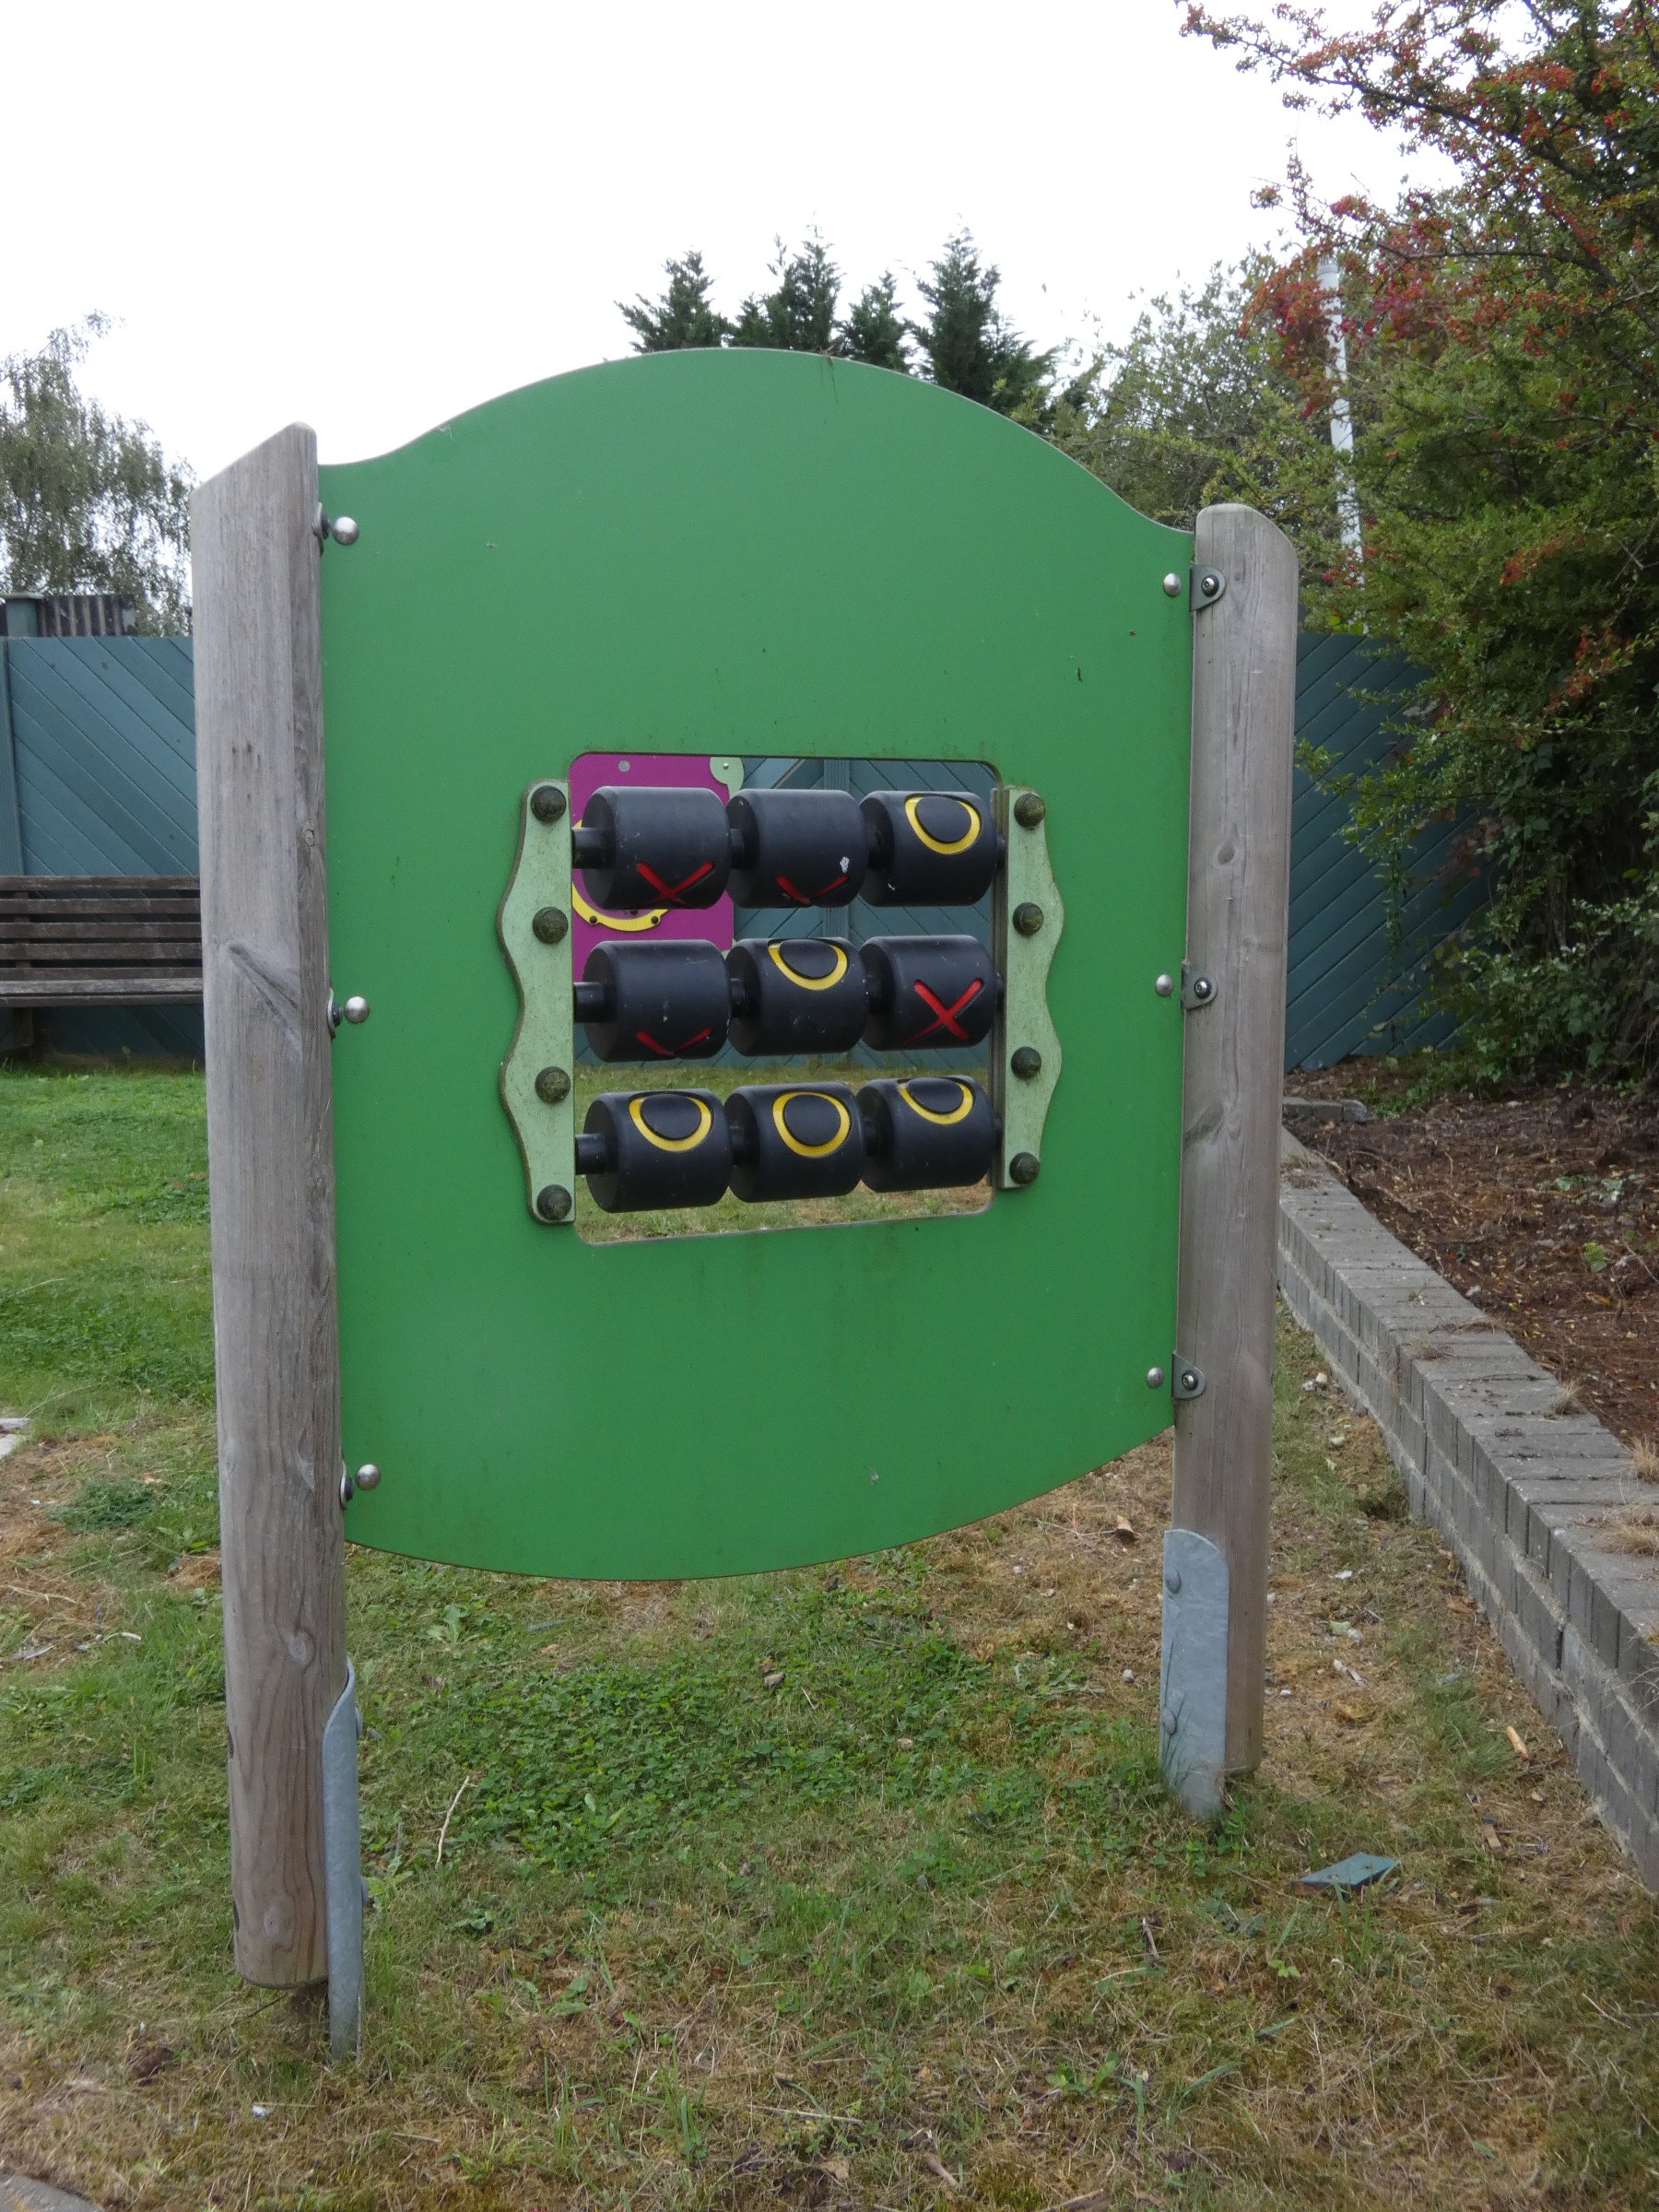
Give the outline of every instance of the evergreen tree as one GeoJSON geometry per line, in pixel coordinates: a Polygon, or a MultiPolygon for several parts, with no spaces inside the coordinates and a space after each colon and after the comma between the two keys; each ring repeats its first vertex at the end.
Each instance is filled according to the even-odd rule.
{"type": "Polygon", "coordinates": [[[771,292],[745,300],[731,337],[733,346],[826,353],[834,349],[841,276],[822,240],[814,234],[792,255],[778,238],[771,270],[775,282],[771,292]]]}
{"type": "Polygon", "coordinates": [[[1036,352],[1009,324],[995,301],[1001,274],[994,265],[982,264],[971,235],[963,230],[951,237],[918,288],[931,312],[925,322],[911,325],[936,384],[1006,414],[1034,415],[1042,412],[1056,351],[1036,352]]]}
{"type": "Polygon", "coordinates": [[[53,331],[39,353],[0,360],[0,594],[104,592],[132,598],[141,631],[182,630],[189,623],[187,552],[190,471],[168,458],[147,427],[106,413],[78,389],[75,369],[108,324],[96,314],[78,326],[53,331]]]}
{"type": "Polygon", "coordinates": [[[906,373],[910,371],[907,324],[898,310],[896,280],[889,271],[865,288],[837,332],[836,350],[846,358],[906,373]]]}
{"type": "Polygon", "coordinates": [[[712,304],[709,299],[712,279],[705,270],[700,252],[694,249],[665,265],[669,282],[666,291],[654,303],[641,296],[631,306],[618,302],[618,309],[635,335],[634,351],[644,354],[688,348],[716,347],[728,341],[732,327],[712,304]]]}

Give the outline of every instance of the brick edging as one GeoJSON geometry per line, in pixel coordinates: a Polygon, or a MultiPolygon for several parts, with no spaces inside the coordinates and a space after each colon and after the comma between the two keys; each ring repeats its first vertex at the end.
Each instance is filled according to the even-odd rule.
{"type": "Polygon", "coordinates": [[[1318,1157],[1285,1133],[1277,1245],[1280,1288],[1293,1313],[1317,1338],[1347,1395],[1377,1420],[1416,1514],[1434,1525],[1453,1550],[1518,1676],[1563,1741],[1598,1810],[1651,1888],[1659,1889],[1659,1562],[1604,1547],[1604,1515],[1653,1497],[1623,1446],[1590,1414],[1553,1410],[1562,1387],[1497,1324],[1377,1222],[1318,1157]]]}

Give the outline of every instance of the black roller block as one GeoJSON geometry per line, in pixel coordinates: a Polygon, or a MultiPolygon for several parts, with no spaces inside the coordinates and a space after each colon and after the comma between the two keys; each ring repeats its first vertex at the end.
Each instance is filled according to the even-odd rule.
{"type": "Polygon", "coordinates": [[[719,1097],[706,1090],[682,1089],[625,1094],[602,1094],[589,1106],[576,1157],[596,1204],[608,1213],[713,1206],[726,1190],[731,1166],[730,1128],[719,1097]]]}
{"type": "Polygon", "coordinates": [[[589,955],[582,978],[574,992],[575,1012],[597,1057],[605,1062],[707,1059],[718,1052],[726,1038],[730,1011],[730,989],[724,959],[714,945],[700,940],[600,943],[589,955]]]}
{"type": "Polygon", "coordinates": [[[869,1006],[865,1042],[879,1050],[956,1049],[982,1042],[992,1027],[1001,985],[989,952],[973,938],[964,935],[874,937],[861,947],[869,1006]]]}
{"type": "Polygon", "coordinates": [[[735,854],[729,889],[736,904],[747,907],[836,908],[851,904],[865,878],[869,835],[858,803],[849,793],[823,790],[761,789],[736,794],[727,806],[735,854]]]}
{"type": "Polygon", "coordinates": [[[730,864],[730,836],[724,805],[712,790],[645,786],[603,786],[593,793],[584,806],[582,826],[572,833],[572,855],[584,878],[588,895],[596,905],[615,911],[657,907],[701,909],[714,905],[726,890],[730,864]]]}
{"type": "Polygon", "coordinates": [[[835,1054],[851,1050],[863,1035],[867,1017],[866,971],[855,947],[836,939],[812,937],[782,940],[740,939],[725,958],[731,982],[731,1041],[745,1055],[835,1054]]]}
{"type": "Polygon", "coordinates": [[[999,1130],[989,1098],[978,1085],[967,1079],[941,1077],[912,1077],[871,1082],[857,1092],[857,1105],[865,1125],[865,1160],[863,1179],[870,1189],[880,1192],[969,1186],[981,1182],[991,1171],[999,1130]]]}
{"type": "Polygon", "coordinates": [[[965,794],[884,791],[871,794],[861,804],[868,840],[869,862],[862,896],[872,904],[921,906],[973,904],[991,888],[1005,850],[987,801],[965,794]]]}
{"type": "Polygon", "coordinates": [[[750,1202],[841,1196],[854,1189],[865,1171],[864,1125],[854,1093],[847,1086],[834,1083],[817,1086],[745,1086],[731,1092],[726,1104],[732,1149],[731,1188],[740,1199],[750,1202]]]}

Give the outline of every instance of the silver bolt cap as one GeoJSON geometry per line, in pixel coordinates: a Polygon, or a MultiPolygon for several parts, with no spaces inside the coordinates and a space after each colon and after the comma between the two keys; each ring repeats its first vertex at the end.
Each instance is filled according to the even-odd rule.
{"type": "Polygon", "coordinates": [[[1147,1387],[1154,1390],[1162,1387],[1165,1380],[1165,1371],[1159,1365],[1148,1368],[1146,1377],[1147,1387]]]}
{"type": "Polygon", "coordinates": [[[1169,997],[1173,994],[1175,987],[1175,980],[1171,974],[1165,972],[1156,977],[1154,988],[1157,994],[1162,997],[1169,997]]]}
{"type": "Polygon", "coordinates": [[[357,521],[347,516],[340,516],[333,520],[330,525],[330,532],[335,542],[343,546],[350,546],[357,541],[359,535],[359,526],[357,521]]]}
{"type": "Polygon", "coordinates": [[[340,1010],[344,1020],[355,1026],[362,1024],[368,1019],[371,1009],[368,999],[361,995],[353,995],[347,998],[340,1010]]]}
{"type": "Polygon", "coordinates": [[[381,1478],[381,1472],[378,1466],[372,1463],[367,1463],[358,1468],[355,1479],[357,1488],[365,1490],[371,1490],[379,1485],[381,1478]]]}
{"type": "Polygon", "coordinates": [[[1182,589],[1182,580],[1176,572],[1171,571],[1162,578],[1162,589],[1165,594],[1172,598],[1180,595],[1182,589]]]}

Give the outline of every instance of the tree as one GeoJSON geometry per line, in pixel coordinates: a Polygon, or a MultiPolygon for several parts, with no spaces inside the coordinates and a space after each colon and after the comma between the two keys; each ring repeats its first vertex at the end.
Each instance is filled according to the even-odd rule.
{"type": "Polygon", "coordinates": [[[847,358],[905,373],[910,371],[908,324],[898,309],[896,279],[888,271],[864,290],[838,331],[837,350],[847,358]]]}
{"type": "Polygon", "coordinates": [[[1337,562],[1311,580],[1324,618],[1395,638],[1427,670],[1419,735],[1359,793],[1361,829],[1385,861],[1430,817],[1466,808],[1497,889],[1463,963],[1465,1030],[1494,1076],[1594,1068],[1653,1080],[1659,1073],[1659,543],[1654,455],[1659,450],[1659,56],[1648,0],[1529,0],[1522,12],[1496,0],[1383,0],[1366,29],[1332,34],[1316,9],[1280,8],[1269,23],[1190,9],[1189,25],[1284,83],[1290,104],[1353,110],[1452,165],[1451,185],[1409,190],[1392,206],[1351,197],[1323,207],[1293,164],[1290,182],[1304,248],[1261,288],[1258,304],[1282,366],[1317,411],[1331,389],[1318,261],[1338,261],[1359,418],[1355,482],[1366,521],[1363,570],[1337,562]]]}
{"type": "Polygon", "coordinates": [[[141,630],[176,630],[188,629],[188,468],[168,460],[147,427],[108,413],[78,390],[76,369],[108,323],[96,314],[78,326],[53,331],[35,355],[15,355],[0,362],[0,594],[104,592],[131,598],[141,630]]]}
{"type": "Polygon", "coordinates": [[[823,241],[815,233],[792,255],[779,238],[771,268],[776,283],[769,293],[744,300],[731,336],[732,345],[827,354],[835,349],[836,315],[841,278],[823,241]]]}
{"type": "Polygon", "coordinates": [[[1001,275],[996,266],[982,264],[971,236],[964,230],[950,237],[918,288],[930,312],[925,322],[911,325],[936,384],[1006,414],[1041,412],[1056,358],[1055,351],[1037,353],[1006,320],[995,300],[1001,275]]]}
{"type": "Polygon", "coordinates": [[[618,301],[618,310],[635,335],[635,350],[641,354],[688,348],[718,347],[731,336],[731,324],[712,307],[709,297],[712,281],[704,267],[701,253],[694,248],[678,259],[671,259],[665,265],[669,285],[660,299],[653,302],[639,296],[631,306],[618,301]]]}

